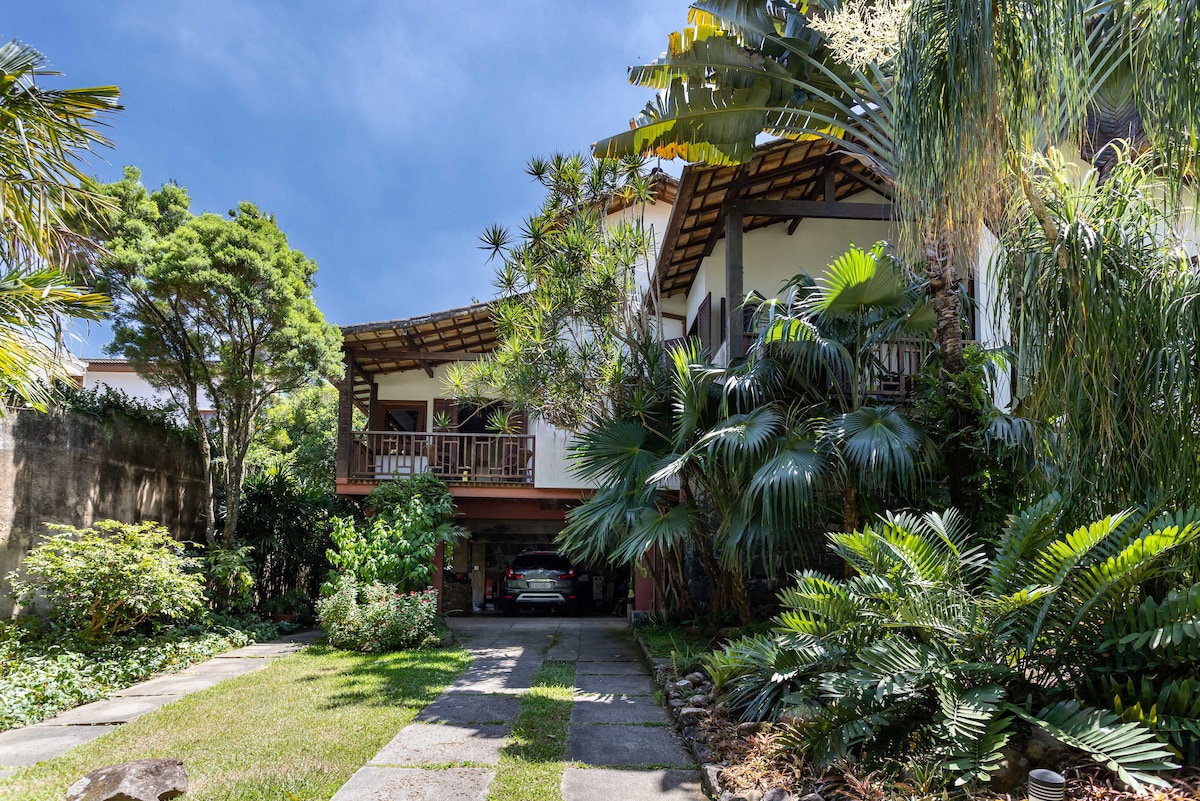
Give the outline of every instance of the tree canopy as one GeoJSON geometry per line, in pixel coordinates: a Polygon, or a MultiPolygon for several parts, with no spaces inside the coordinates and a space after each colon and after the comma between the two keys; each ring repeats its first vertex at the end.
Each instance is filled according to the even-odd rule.
{"type": "Polygon", "coordinates": [[[274,396],[306,386],[323,376],[340,375],[340,335],[320,314],[312,298],[316,263],[291,247],[274,217],[243,201],[225,217],[211,213],[193,215],[186,189],[172,183],[148,193],[136,168],[127,168],[124,180],[102,188],[120,207],[104,220],[104,239],[110,254],[102,262],[105,284],[115,300],[114,337],[108,351],[125,356],[152,384],[172,393],[200,432],[211,426],[219,449],[216,465],[224,491],[225,515],[224,544],[231,542],[237,525],[237,508],[246,457],[257,416],[274,396]],[[210,398],[215,411],[210,425],[199,417],[198,399],[201,390],[210,398]]]}

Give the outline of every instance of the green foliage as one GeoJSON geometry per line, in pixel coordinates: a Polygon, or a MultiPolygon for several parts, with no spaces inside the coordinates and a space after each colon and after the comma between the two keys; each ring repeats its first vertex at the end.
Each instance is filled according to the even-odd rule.
{"type": "Polygon", "coordinates": [[[101,384],[92,389],[65,387],[61,389],[59,403],[65,409],[105,420],[115,414],[120,414],[139,421],[194,440],[197,435],[195,429],[181,423],[179,409],[174,404],[132,397],[123,391],[101,384]]]}
{"type": "Polygon", "coordinates": [[[338,396],[335,387],[325,382],[304,387],[276,398],[262,412],[247,454],[248,476],[272,469],[289,472],[302,484],[320,488],[328,495],[334,495],[338,396]]]}
{"type": "Polygon", "coordinates": [[[437,644],[438,640],[435,627],[437,596],[434,590],[403,593],[388,584],[373,582],[360,585],[352,574],[344,574],[337,579],[330,594],[317,601],[317,613],[329,643],[337,647],[355,651],[376,652],[427,647],[437,644]]]}
{"type": "Polygon", "coordinates": [[[207,578],[210,602],[215,608],[230,611],[244,613],[253,605],[253,594],[255,585],[253,548],[247,545],[235,546],[227,548],[213,548],[205,554],[202,561],[204,573],[207,578]]]}
{"type": "Polygon", "coordinates": [[[203,579],[195,570],[196,562],[183,556],[181,547],[161,525],[151,522],[129,524],[105,519],[84,530],[66,526],[50,526],[56,533],[47,536],[44,542],[29,552],[23,564],[24,578],[12,582],[18,598],[24,602],[39,596],[49,602],[53,616],[64,627],[89,643],[100,643],[148,622],[184,619],[204,605],[203,579]]]}
{"type": "MultiPolygon", "coordinates": [[[[901,338],[929,336],[931,317],[918,283],[878,245],[869,250],[853,247],[833,262],[817,282],[803,274],[792,280],[788,297],[781,299],[750,298],[759,334],[747,358],[724,368],[716,368],[694,340],[671,349],[671,381],[656,402],[627,415],[602,417],[579,435],[573,448],[578,475],[602,485],[596,495],[570,512],[559,541],[578,557],[637,560],[656,547],[663,553],[695,546],[709,574],[717,601],[707,614],[722,614],[721,599],[730,598],[742,624],[750,622],[742,571],[755,557],[776,566],[781,555],[812,548],[814,527],[827,516],[829,491],[841,492],[843,525],[853,530],[866,504],[899,503],[919,493],[934,475],[939,456],[932,443],[900,407],[875,401],[874,389],[887,374],[880,353],[901,338]],[[683,491],[682,503],[671,485],[676,480],[683,491]]],[[[686,589],[665,587],[670,611],[685,613],[686,589]]]]}
{"type": "Polygon", "coordinates": [[[830,534],[830,548],[850,566],[849,578],[837,579],[806,571],[781,593],[775,635],[746,638],[730,644],[711,658],[707,668],[729,703],[752,719],[788,713],[797,721],[788,737],[823,765],[853,756],[861,766],[881,766],[902,756],[936,761],[961,784],[986,780],[997,768],[1003,748],[1018,728],[1033,724],[1110,767],[1131,785],[1159,782],[1152,773],[1169,768],[1179,753],[1194,753],[1199,722],[1192,687],[1197,628],[1187,623],[1200,618],[1200,589],[1188,587],[1155,600],[1164,583],[1180,582],[1180,569],[1200,539],[1200,511],[1160,516],[1118,515],[1063,533],[1061,501],[1054,497],[1012,517],[992,559],[987,559],[959,514],[889,515],[857,532],[830,534]],[[1123,702],[1118,690],[1141,680],[1146,701],[1160,692],[1173,714],[1157,729],[1157,712],[1127,691],[1123,702]]]}
{"type": "Polygon", "coordinates": [[[82,285],[97,243],[72,232],[70,223],[80,218],[91,218],[104,207],[104,200],[86,173],[86,156],[95,149],[110,145],[101,132],[107,116],[121,109],[116,86],[64,89],[49,88],[60,73],[50,69],[45,55],[30,46],[14,39],[0,46],[0,265],[0,416],[13,397],[43,411],[50,401],[52,380],[67,378],[59,353],[63,322],[69,318],[96,320],[108,308],[107,299],[82,285]]]}
{"type": "Polygon", "coordinates": [[[644,220],[644,206],[655,198],[657,178],[644,170],[640,159],[593,160],[577,155],[556,154],[548,160],[532,159],[526,171],[547,190],[541,208],[523,222],[519,236],[497,226],[481,235],[483,246],[498,263],[495,282],[500,297],[490,305],[500,342],[495,352],[475,362],[452,364],[447,379],[459,397],[478,402],[499,396],[524,411],[571,431],[640,393],[639,382],[654,374],[660,363],[656,294],[639,292],[639,272],[644,278],[653,260],[653,237],[644,220]]]}
{"type": "Polygon", "coordinates": [[[1138,504],[1177,507],[1200,502],[1200,429],[1194,424],[1200,412],[1200,373],[1194,369],[1194,344],[1200,336],[1200,277],[1188,263],[1179,222],[1159,198],[1168,191],[1148,157],[1135,158],[1122,151],[1105,177],[1092,172],[1082,180],[1058,158],[1034,162],[1034,189],[1043,207],[1019,206],[1005,243],[1002,273],[1013,295],[1022,297],[1014,329],[1018,335],[1018,401],[1024,414],[1047,425],[1057,475],[1050,476],[1078,519],[1086,519],[1101,510],[1138,504]]]}
{"type": "MultiPolygon", "coordinates": [[[[271,399],[341,373],[340,334],[325,321],[312,299],[317,264],[292,248],[274,217],[243,201],[226,218],[212,213],[193,215],[186,190],[172,183],[147,193],[136,169],[127,167],[124,180],[103,187],[120,209],[106,217],[101,230],[108,252],[102,263],[104,285],[116,302],[111,352],[124,355],[151,384],[171,393],[198,432],[206,429],[197,409],[201,392],[211,399],[215,412],[211,422],[221,459],[212,461],[206,437],[200,437],[203,455],[218,472],[227,503],[222,545],[229,548],[236,531],[245,464],[257,417],[271,399]]],[[[213,540],[211,514],[207,540],[213,540]]]]}
{"type": "Polygon", "coordinates": [[[256,641],[273,639],[279,632],[278,627],[246,619],[211,617],[202,623],[165,627],[150,637],[131,633],[117,636],[98,647],[83,647],[55,636],[15,624],[0,627],[0,730],[33,724],[76,705],[101,699],[116,691],[157,674],[179,670],[228,650],[256,641]]]}
{"type": "Polygon", "coordinates": [[[367,499],[374,514],[365,524],[350,517],[334,518],[331,536],[334,547],[326,553],[335,575],[353,577],[359,584],[366,585],[377,582],[398,587],[405,591],[422,589],[428,586],[432,577],[437,546],[451,544],[466,533],[454,523],[454,501],[444,483],[431,474],[427,473],[380,484],[367,499]]]}
{"type": "Polygon", "coordinates": [[[351,505],[328,495],[320,486],[304,482],[287,469],[273,466],[248,477],[241,499],[241,517],[239,541],[252,548],[256,591],[260,598],[272,598],[292,592],[299,592],[314,599],[330,567],[326,554],[333,544],[330,535],[333,517],[341,507],[351,505]]]}

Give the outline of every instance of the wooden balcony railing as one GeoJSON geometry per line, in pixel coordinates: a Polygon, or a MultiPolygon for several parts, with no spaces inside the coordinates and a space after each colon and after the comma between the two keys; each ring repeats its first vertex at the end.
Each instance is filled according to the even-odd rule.
{"type": "Polygon", "coordinates": [[[431,472],[449,484],[532,484],[534,479],[534,436],[454,433],[415,433],[372,431],[353,431],[346,479],[357,481],[380,481],[431,472]]]}

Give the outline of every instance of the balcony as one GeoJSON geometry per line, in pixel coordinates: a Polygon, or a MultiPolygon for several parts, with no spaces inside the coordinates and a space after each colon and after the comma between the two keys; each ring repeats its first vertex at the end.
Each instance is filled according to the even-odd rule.
{"type": "Polygon", "coordinates": [[[514,435],[447,433],[418,433],[379,431],[353,431],[351,437],[346,479],[355,482],[377,482],[431,472],[448,484],[501,485],[534,485],[534,435],[514,435]]]}

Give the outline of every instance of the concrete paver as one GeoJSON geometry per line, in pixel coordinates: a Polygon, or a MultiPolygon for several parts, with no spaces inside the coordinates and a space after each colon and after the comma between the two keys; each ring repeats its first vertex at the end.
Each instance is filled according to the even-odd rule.
{"type": "Polygon", "coordinates": [[[577,696],[570,720],[571,724],[598,723],[613,723],[640,724],[653,723],[666,725],[670,723],[670,717],[661,705],[648,696],[582,694],[577,696]]]}
{"type": "Polygon", "coordinates": [[[492,725],[460,726],[441,724],[414,723],[405,727],[371,761],[371,765],[395,765],[400,766],[423,765],[441,765],[466,762],[490,765],[498,762],[501,750],[511,730],[508,725],[492,725]]]}
{"type": "Polygon", "coordinates": [[[215,675],[225,677],[230,677],[240,675],[261,669],[270,661],[261,658],[239,659],[223,659],[215,658],[180,671],[176,675],[183,676],[206,675],[215,675]]]}
{"type": "Polygon", "coordinates": [[[115,727],[161,707],[189,693],[208,688],[227,678],[260,669],[275,658],[294,652],[307,643],[315,642],[323,637],[323,632],[316,630],[291,635],[273,643],[262,643],[233,651],[175,674],[157,677],[117,692],[107,699],[77,707],[38,724],[0,733],[0,767],[30,765],[65,754],[76,746],[106,734],[115,727]]]}
{"type": "Polygon", "coordinates": [[[0,732],[0,765],[11,767],[22,767],[62,755],[76,746],[97,738],[113,730],[116,726],[108,725],[91,726],[35,726],[0,732]]]}
{"type": "Polygon", "coordinates": [[[416,722],[461,724],[510,723],[515,722],[519,714],[521,698],[509,695],[444,694],[432,702],[416,716],[416,722]]]}
{"type": "Polygon", "coordinates": [[[301,649],[304,645],[299,642],[269,642],[265,643],[254,643],[217,656],[217,659],[263,658],[274,658],[288,655],[301,649]]]}
{"type": "Polygon", "coordinates": [[[333,797],[332,801],[483,801],[494,773],[490,770],[473,768],[459,768],[440,770],[426,770],[410,768],[393,768],[363,767],[333,797]]]}
{"type": "Polygon", "coordinates": [[[186,676],[176,674],[163,676],[143,682],[113,694],[114,698],[137,696],[181,695],[206,689],[222,681],[227,677],[217,674],[194,674],[186,676]]]}
{"type": "Polygon", "coordinates": [[[646,669],[640,662],[621,661],[617,662],[605,661],[592,661],[588,662],[579,662],[576,669],[577,675],[590,674],[621,675],[633,675],[642,676],[647,675],[646,669]]]}
{"type": "Polygon", "coordinates": [[[660,799],[664,801],[699,801],[704,798],[699,771],[685,770],[623,770],[588,768],[566,768],[562,783],[562,794],[565,801],[611,801],[615,799],[660,799]]]}
{"type": "Polygon", "coordinates": [[[37,724],[32,728],[39,728],[55,726],[93,726],[101,724],[119,724],[127,722],[179,699],[182,695],[154,695],[150,696],[128,696],[103,700],[80,706],[37,724]]]}
{"type": "Polygon", "coordinates": [[[516,618],[479,616],[449,620],[456,637],[476,658],[470,668],[406,727],[335,795],[333,801],[373,801],[385,799],[483,798],[493,774],[485,769],[438,769],[448,763],[497,764],[511,727],[507,725],[483,725],[493,721],[514,722],[533,678],[545,660],[576,662],[576,694],[568,729],[568,760],[601,767],[565,770],[561,788],[565,801],[611,801],[615,799],[703,801],[699,772],[690,769],[694,762],[669,726],[670,715],[650,697],[654,689],[647,670],[627,638],[628,624],[620,619],[522,615],[516,618]]]}
{"type": "Polygon", "coordinates": [[[642,675],[586,674],[576,674],[575,687],[581,692],[601,694],[634,695],[649,695],[653,693],[654,686],[648,675],[643,671],[642,675]]]}
{"type": "Polygon", "coordinates": [[[678,767],[690,767],[695,761],[685,750],[681,742],[671,729],[664,727],[593,725],[570,725],[569,730],[567,760],[589,765],[630,767],[635,766],[678,767]]]}

